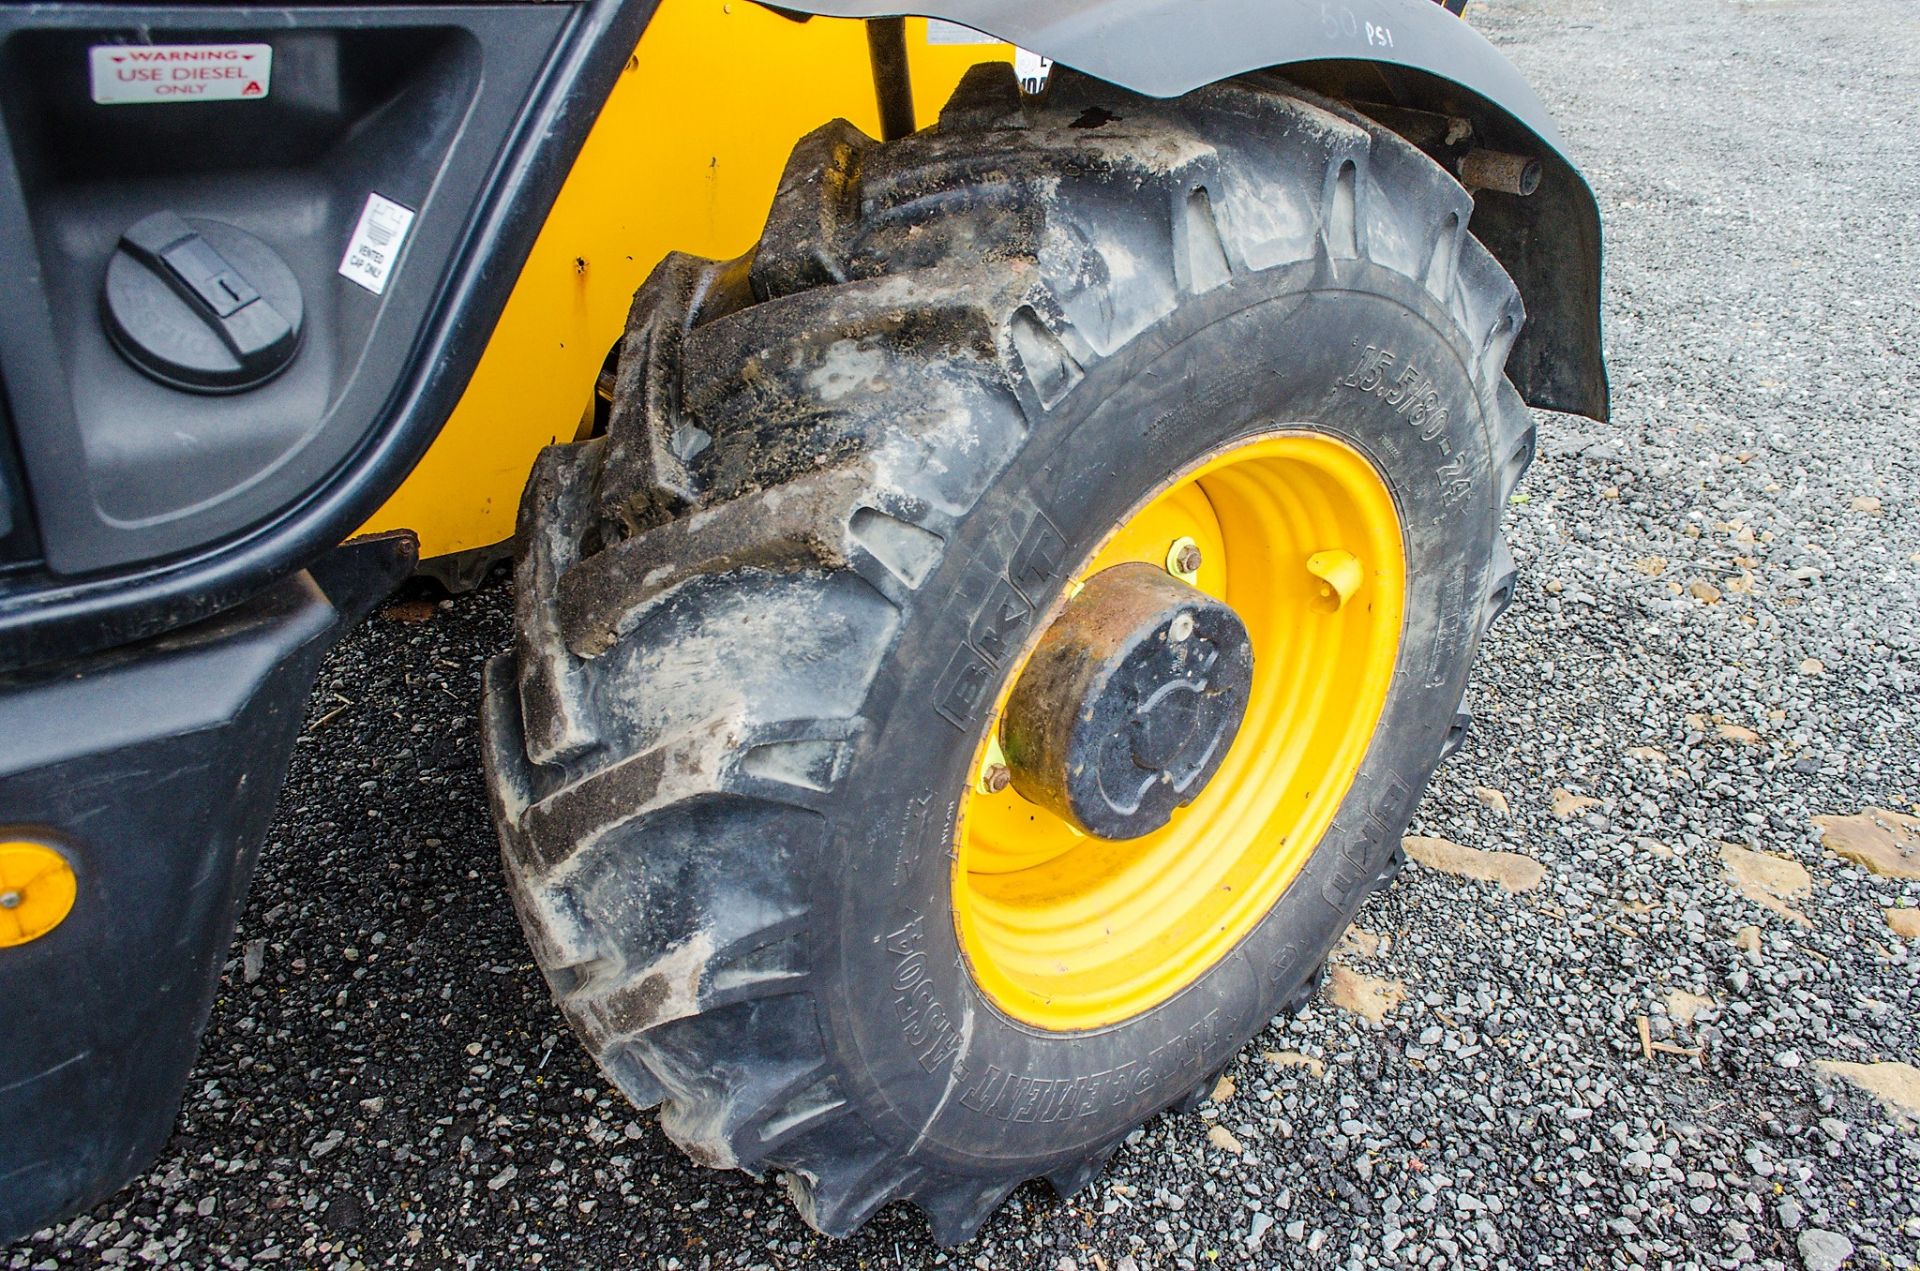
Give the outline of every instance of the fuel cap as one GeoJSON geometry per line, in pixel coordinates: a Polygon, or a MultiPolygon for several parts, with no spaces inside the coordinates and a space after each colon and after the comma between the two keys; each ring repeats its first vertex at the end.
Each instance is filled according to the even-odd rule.
{"type": "Polygon", "coordinates": [[[117,350],[137,368],[158,381],[186,391],[212,394],[237,392],[263,384],[285,369],[297,352],[302,334],[303,298],[294,273],[271,247],[233,225],[162,211],[129,226],[109,262],[102,300],[105,325],[117,350]]]}

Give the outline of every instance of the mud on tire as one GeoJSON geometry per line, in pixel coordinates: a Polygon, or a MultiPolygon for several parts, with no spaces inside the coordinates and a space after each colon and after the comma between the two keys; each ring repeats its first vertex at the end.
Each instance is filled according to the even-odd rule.
{"type": "Polygon", "coordinates": [[[1015,1185],[1045,1175],[1065,1194],[1083,1185],[1132,1126],[1199,1089],[1259,1029],[1310,994],[1329,947],[1396,857],[1418,791],[1466,726],[1460,705],[1474,648],[1512,591],[1497,515],[1531,455],[1532,428],[1502,369],[1523,317],[1513,285],[1467,232],[1471,198],[1418,150],[1353,110],[1260,75],[1159,102],[1063,73],[1044,99],[1022,99],[1007,67],[976,67],[931,130],[883,145],[838,122],[799,143],[756,251],[734,263],[669,257],[635,297],[607,436],[542,454],[521,507],[515,646],[487,671],[486,759],[512,897],[560,1006],[600,1065],[696,1162],[782,1175],[807,1222],[842,1235],[895,1198],[919,1204],[942,1243],[967,1239],[1015,1185]],[[1116,514],[1196,454],[1280,422],[1332,431],[1374,459],[1402,512],[1410,583],[1395,687],[1366,760],[1329,832],[1271,915],[1199,981],[1133,1020],[1085,1033],[1045,1033],[1004,1017],[972,985],[950,918],[953,815],[999,675],[979,617],[1011,594],[1040,614],[1116,514]],[[1419,427],[1396,404],[1431,392],[1419,427]]]}

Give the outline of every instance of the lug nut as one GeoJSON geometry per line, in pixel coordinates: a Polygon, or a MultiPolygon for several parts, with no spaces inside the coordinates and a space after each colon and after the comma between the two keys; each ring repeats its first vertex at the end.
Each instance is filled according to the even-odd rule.
{"type": "Polygon", "coordinates": [[[1194,539],[1186,535],[1173,540],[1169,545],[1163,562],[1167,572],[1191,585],[1203,559],[1201,551],[1194,539]]]}
{"type": "Polygon", "coordinates": [[[21,894],[15,890],[0,892],[0,909],[11,910],[20,906],[23,901],[21,894]]]}
{"type": "Polygon", "coordinates": [[[982,778],[982,785],[989,794],[997,794],[1007,789],[1011,782],[1011,772],[1007,765],[998,763],[987,766],[982,778]]]}

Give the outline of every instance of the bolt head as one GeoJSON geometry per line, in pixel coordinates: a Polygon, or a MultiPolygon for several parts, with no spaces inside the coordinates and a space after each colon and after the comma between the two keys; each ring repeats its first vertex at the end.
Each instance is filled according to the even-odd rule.
{"type": "Polygon", "coordinates": [[[1174,617],[1169,625],[1168,637],[1171,642],[1176,643],[1184,641],[1193,634],[1195,624],[1192,614],[1185,612],[1181,612],[1174,617]]]}
{"type": "Polygon", "coordinates": [[[1202,553],[1197,545],[1190,543],[1181,547],[1175,557],[1175,565],[1181,574],[1192,574],[1197,572],[1201,566],[1203,559],[1202,553]]]}
{"type": "Polygon", "coordinates": [[[997,794],[1007,789],[1011,782],[1011,772],[1007,765],[997,763],[988,766],[983,776],[982,783],[987,792],[997,794]]]}
{"type": "Polygon", "coordinates": [[[0,909],[11,910],[21,906],[24,898],[18,890],[8,890],[0,893],[0,909]]]}

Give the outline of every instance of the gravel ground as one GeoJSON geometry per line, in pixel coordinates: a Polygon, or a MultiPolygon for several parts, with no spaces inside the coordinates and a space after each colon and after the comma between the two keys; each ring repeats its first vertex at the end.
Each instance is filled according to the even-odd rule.
{"type": "Polygon", "coordinates": [[[1822,1062],[1920,1061],[1916,945],[1892,935],[1882,908],[1920,905],[1920,883],[1872,874],[1828,851],[1811,818],[1875,807],[1914,811],[1920,774],[1920,416],[1920,156],[1909,123],[1920,89],[1920,10],[1907,0],[1488,0],[1474,17],[1548,96],[1600,194],[1610,230],[1609,332],[1617,424],[1543,416],[1541,457],[1511,518],[1523,583],[1478,676],[1473,739],[1427,794],[1415,833],[1515,856],[1473,857],[1523,890],[1416,866],[1363,912],[1327,998],[1250,1046],[1201,1115],[1155,1119],[1073,1203],[1029,1185],[968,1246],[942,1253],[905,1206],[839,1244],[805,1230],[773,1183],[693,1168],[599,1079],[564,1033],[504,902],[477,773],[474,713],[479,666],[507,638],[506,586],[369,622],[328,662],[175,1137],[152,1172],[109,1204],[0,1255],[8,1267],[160,1263],[203,1266],[1037,1267],[1676,1265],[1912,1267],[1920,1247],[1920,1140],[1885,1106],[1822,1062]],[[1768,871],[1751,898],[1730,878],[1728,860],[1768,871]],[[1379,1024],[1329,999],[1387,1011],[1379,1024]]]}

